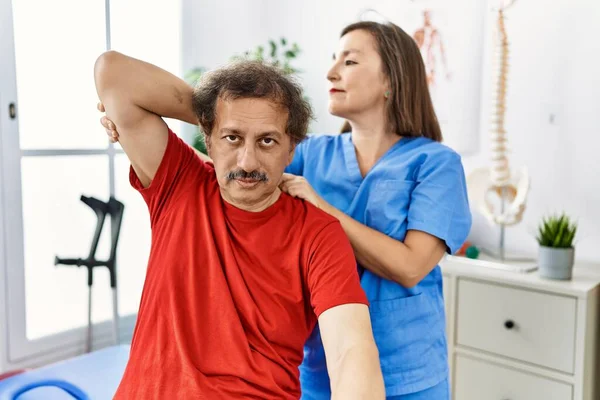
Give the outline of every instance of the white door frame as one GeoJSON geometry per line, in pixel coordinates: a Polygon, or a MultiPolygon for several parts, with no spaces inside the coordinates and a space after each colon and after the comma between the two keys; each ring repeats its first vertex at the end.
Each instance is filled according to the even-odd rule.
{"type": "MultiPolygon", "coordinates": [[[[6,268],[5,238],[4,231],[4,179],[5,172],[3,149],[4,132],[8,131],[9,122],[7,113],[8,109],[7,90],[6,86],[9,80],[3,78],[0,82],[0,372],[7,369],[8,339],[8,319],[7,294],[6,290],[8,283],[6,268]]],[[[0,54],[7,54],[12,36],[12,14],[8,12],[2,12],[6,6],[5,2],[8,1],[8,6],[10,6],[10,0],[0,0],[0,26],[5,27],[0,38],[0,54]],[[5,30],[8,34],[3,34],[5,30]]],[[[0,76],[3,76],[5,72],[5,63],[0,63],[0,76]]]]}

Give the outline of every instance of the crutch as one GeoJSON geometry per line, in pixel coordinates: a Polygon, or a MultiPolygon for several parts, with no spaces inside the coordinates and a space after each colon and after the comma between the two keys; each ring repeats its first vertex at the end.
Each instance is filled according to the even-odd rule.
{"type": "Polygon", "coordinates": [[[96,267],[107,267],[110,275],[110,281],[113,297],[113,337],[115,344],[119,344],[119,323],[116,268],[116,254],[124,208],[123,204],[111,196],[108,203],[104,202],[92,197],[88,197],[81,195],[81,201],[90,207],[95,213],[97,217],[97,223],[88,257],[84,259],[79,258],[75,259],[65,259],[55,256],[55,265],[74,265],[78,267],[83,266],[87,268],[88,276],[88,320],[86,346],[86,351],[90,353],[92,345],[92,301],[93,269],[96,267]],[[97,248],[107,214],[111,217],[111,249],[109,259],[104,261],[97,260],[95,256],[97,248]]]}

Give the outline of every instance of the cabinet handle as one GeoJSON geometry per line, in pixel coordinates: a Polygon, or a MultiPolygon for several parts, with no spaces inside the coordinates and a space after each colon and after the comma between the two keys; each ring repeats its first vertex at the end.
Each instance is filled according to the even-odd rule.
{"type": "Polygon", "coordinates": [[[515,325],[514,321],[510,320],[506,320],[504,323],[505,328],[508,330],[514,329],[515,325]]]}
{"type": "Polygon", "coordinates": [[[15,119],[16,117],[16,107],[14,103],[10,103],[9,106],[9,115],[11,119],[15,119]]]}

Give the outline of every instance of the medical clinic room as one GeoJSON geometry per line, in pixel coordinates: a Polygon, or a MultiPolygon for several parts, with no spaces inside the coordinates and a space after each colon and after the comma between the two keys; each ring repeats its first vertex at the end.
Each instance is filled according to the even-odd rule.
{"type": "Polygon", "coordinates": [[[208,399],[371,400],[600,400],[600,3],[593,0],[370,0],[0,0],[0,400],[208,399]]]}

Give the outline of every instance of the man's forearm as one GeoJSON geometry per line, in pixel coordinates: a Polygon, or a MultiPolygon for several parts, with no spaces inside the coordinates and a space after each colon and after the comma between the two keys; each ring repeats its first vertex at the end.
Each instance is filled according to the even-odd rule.
{"type": "Polygon", "coordinates": [[[133,58],[114,51],[110,51],[101,55],[95,63],[95,74],[96,84],[101,100],[105,91],[117,91],[120,97],[125,97],[135,105],[159,116],[181,120],[193,124],[197,124],[197,119],[193,112],[192,103],[193,88],[180,78],[154,65],[133,58]]]}
{"type": "Polygon", "coordinates": [[[332,400],[352,399],[361,400],[376,400],[385,398],[385,388],[380,366],[378,351],[374,343],[365,343],[364,345],[358,346],[358,345],[348,349],[331,369],[331,373],[332,400]]]}

